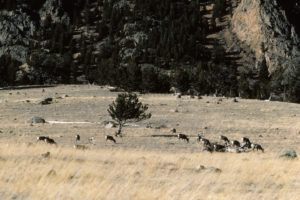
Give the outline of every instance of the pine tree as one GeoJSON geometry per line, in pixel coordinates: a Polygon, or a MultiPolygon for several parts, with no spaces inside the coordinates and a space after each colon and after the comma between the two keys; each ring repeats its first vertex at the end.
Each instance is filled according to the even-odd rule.
{"type": "Polygon", "coordinates": [[[119,128],[115,135],[117,136],[121,136],[122,134],[122,128],[125,124],[127,122],[137,122],[143,120],[148,119],[151,117],[151,113],[147,113],[145,112],[149,109],[147,105],[143,105],[139,100],[136,94],[130,93],[121,93],[123,94],[119,94],[115,101],[110,104],[108,109],[108,113],[109,113],[113,120],[117,122],[119,126],[119,128]]]}

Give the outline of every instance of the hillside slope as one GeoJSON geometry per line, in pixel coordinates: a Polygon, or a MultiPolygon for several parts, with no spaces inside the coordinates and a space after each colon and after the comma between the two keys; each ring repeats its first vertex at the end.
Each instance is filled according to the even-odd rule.
{"type": "Polygon", "coordinates": [[[72,3],[65,0],[22,1],[16,0],[10,1],[2,0],[0,14],[0,57],[0,68],[3,72],[0,77],[0,85],[15,84],[95,82],[120,86],[128,90],[158,91],[166,92],[170,86],[180,87],[184,91],[192,88],[202,94],[216,93],[222,95],[241,96],[259,98],[267,98],[271,91],[280,94],[290,90],[290,94],[284,94],[283,97],[294,96],[294,90],[295,81],[292,77],[297,77],[299,65],[299,23],[294,19],[300,16],[300,7],[296,1],[285,2],[281,0],[268,1],[256,0],[226,0],[185,1],[181,0],[170,1],[88,0],[77,0],[72,3]],[[187,83],[184,87],[181,83],[187,83]]]}

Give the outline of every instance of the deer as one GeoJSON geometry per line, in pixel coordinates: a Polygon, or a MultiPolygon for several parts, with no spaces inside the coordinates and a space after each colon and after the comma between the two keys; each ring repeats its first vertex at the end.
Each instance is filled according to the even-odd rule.
{"type": "Polygon", "coordinates": [[[251,147],[254,151],[256,148],[257,151],[260,150],[264,153],[264,150],[260,144],[251,144],[251,147]]]}
{"type": "Polygon", "coordinates": [[[114,136],[106,135],[105,137],[106,141],[110,140],[111,141],[115,143],[116,143],[116,140],[112,137],[114,136]]]}
{"type": "Polygon", "coordinates": [[[187,135],[183,134],[179,134],[177,135],[178,139],[186,140],[187,143],[189,143],[189,137],[188,139],[187,135]]]}

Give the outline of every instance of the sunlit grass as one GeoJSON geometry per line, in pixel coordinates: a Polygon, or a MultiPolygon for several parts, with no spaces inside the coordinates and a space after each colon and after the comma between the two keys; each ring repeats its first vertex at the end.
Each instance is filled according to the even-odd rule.
{"type": "Polygon", "coordinates": [[[29,199],[229,199],[295,199],[299,196],[300,164],[298,160],[285,160],[277,159],[275,155],[270,153],[266,154],[252,153],[245,154],[201,153],[167,153],[148,152],[136,150],[93,150],[81,151],[70,148],[57,148],[42,144],[22,145],[9,144],[0,148],[0,199],[22,198],[29,199]],[[49,158],[45,158],[40,155],[48,151],[51,153],[49,158]],[[210,167],[219,168],[222,172],[214,172],[210,167]],[[198,169],[198,165],[203,165],[207,169],[198,169]]]}
{"type": "Polygon", "coordinates": [[[124,127],[124,138],[116,138],[117,144],[105,142],[104,135],[113,135],[116,129],[105,129],[101,121],[110,119],[106,110],[108,105],[118,95],[95,86],[61,86],[47,89],[43,94],[40,89],[22,90],[18,96],[14,90],[10,96],[7,91],[0,91],[0,199],[129,199],[189,199],[193,200],[224,199],[300,199],[300,164],[298,159],[292,160],[277,159],[277,155],[285,149],[293,148],[299,153],[300,125],[300,105],[286,103],[239,99],[237,103],[233,103],[231,99],[223,98],[218,105],[219,97],[204,97],[200,100],[196,99],[177,99],[169,94],[148,94],[139,96],[142,102],[149,104],[149,111],[153,114],[151,119],[138,123],[139,127],[124,127]],[[240,140],[244,136],[249,137],[251,141],[261,144],[265,148],[265,153],[255,152],[237,154],[233,153],[213,153],[201,152],[201,145],[195,141],[198,133],[213,141],[219,141],[218,136],[222,134],[232,139],[240,140]],[[24,121],[32,116],[40,116],[48,120],[75,122],[87,121],[91,124],[35,124],[31,126],[24,121]],[[177,132],[187,134],[190,138],[189,144],[174,138],[153,138],[151,134],[168,134],[171,128],[176,128],[177,132]],[[55,99],[53,104],[42,106],[36,103],[43,97],[54,97],[57,94],[69,94],[69,98],[55,99]],[[36,142],[36,137],[41,135],[51,136],[58,143],[57,147],[36,142]],[[88,146],[89,150],[83,151],[72,149],[76,133],[81,136],[80,144],[88,146]],[[90,136],[96,137],[96,145],[87,144],[90,136]],[[50,158],[44,158],[41,154],[50,151],[50,158]],[[153,128],[145,128],[148,122],[153,128]],[[202,164],[206,169],[198,168],[202,164]],[[177,107],[178,112],[172,112],[177,107]],[[25,103],[28,98],[31,102],[25,103]]]}

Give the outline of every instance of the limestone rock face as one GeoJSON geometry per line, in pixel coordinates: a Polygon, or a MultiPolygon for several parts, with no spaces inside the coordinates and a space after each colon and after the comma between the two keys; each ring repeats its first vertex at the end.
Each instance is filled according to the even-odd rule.
{"type": "Polygon", "coordinates": [[[19,10],[9,12],[4,10],[0,12],[0,51],[0,56],[9,51],[13,58],[20,62],[25,63],[29,51],[28,47],[30,44],[35,42],[31,38],[38,33],[37,30],[36,22],[31,19],[29,15],[20,8],[19,10]]]}
{"type": "Polygon", "coordinates": [[[273,72],[280,67],[285,68],[293,68],[298,61],[299,63],[299,57],[300,53],[298,48],[299,44],[299,39],[293,26],[289,22],[284,11],[280,7],[277,0],[270,1],[254,0],[242,0],[234,12],[230,22],[231,30],[239,40],[249,46],[251,51],[254,52],[256,59],[255,68],[259,67],[260,62],[265,58],[268,66],[269,72],[273,72]]]}
{"type": "Polygon", "coordinates": [[[51,17],[52,22],[57,23],[61,23],[69,25],[70,19],[66,12],[64,12],[62,8],[62,4],[61,0],[46,0],[44,4],[41,9],[37,13],[25,4],[20,4],[16,10],[10,11],[4,10],[0,10],[0,57],[5,53],[9,52],[12,58],[24,64],[29,55],[29,48],[33,46],[42,45],[42,43],[33,38],[40,38],[41,34],[41,31],[39,27],[39,23],[43,26],[47,16],[51,17]]]}
{"type": "Polygon", "coordinates": [[[68,15],[62,8],[62,4],[61,0],[47,0],[44,4],[42,8],[39,10],[39,14],[41,19],[41,25],[43,25],[47,17],[49,16],[53,22],[58,23],[60,23],[68,25],[70,24],[70,19],[68,15]]]}

